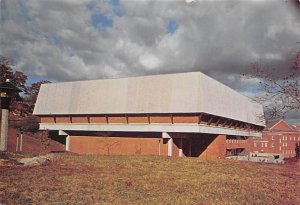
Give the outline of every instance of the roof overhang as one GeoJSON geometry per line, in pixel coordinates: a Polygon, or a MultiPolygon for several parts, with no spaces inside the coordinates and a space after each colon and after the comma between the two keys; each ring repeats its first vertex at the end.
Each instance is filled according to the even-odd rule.
{"type": "Polygon", "coordinates": [[[148,124],[144,124],[140,125],[134,124],[125,124],[127,125],[119,124],[88,124],[84,123],[80,124],[79,123],[75,124],[63,123],[56,124],[50,123],[40,123],[40,130],[51,130],[74,131],[101,131],[99,132],[108,131],[133,132],[163,132],[194,133],[198,133],[221,134],[227,135],[248,136],[259,137],[262,135],[261,132],[250,131],[225,128],[202,125],[176,125],[148,124]]]}

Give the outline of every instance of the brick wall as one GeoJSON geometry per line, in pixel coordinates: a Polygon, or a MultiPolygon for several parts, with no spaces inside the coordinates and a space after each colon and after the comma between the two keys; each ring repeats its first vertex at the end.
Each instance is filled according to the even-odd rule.
{"type": "MultiPolygon", "coordinates": [[[[142,136],[144,135],[129,137],[130,133],[124,133],[120,134],[115,134],[109,137],[103,136],[70,136],[70,151],[76,153],[85,154],[90,153],[94,154],[113,155],[155,155],[168,156],[168,139],[157,138],[157,135],[149,138],[149,134],[142,136]]],[[[226,135],[193,134],[184,134],[176,133],[173,139],[172,150],[173,148],[173,157],[179,157],[179,148],[182,147],[183,152],[183,156],[214,158],[223,158],[226,154],[226,135]],[[182,139],[178,137],[182,135],[182,139]]]]}
{"type": "Polygon", "coordinates": [[[264,131],[263,133],[263,137],[261,138],[254,138],[251,143],[250,141],[251,147],[251,152],[255,151],[267,153],[278,153],[283,154],[287,158],[295,157],[295,147],[296,143],[300,141],[300,135],[299,133],[295,133],[277,132],[264,131]]]}
{"type": "Polygon", "coordinates": [[[134,138],[126,137],[107,137],[79,136],[70,136],[70,151],[73,152],[83,154],[89,153],[98,154],[109,155],[107,154],[114,155],[159,155],[159,145],[160,143],[161,155],[163,156],[167,156],[167,146],[166,142],[164,143],[162,139],[158,138],[138,138],[132,137],[134,138]]]}
{"type": "Polygon", "coordinates": [[[294,129],[285,122],[285,121],[282,120],[268,129],[263,131],[262,134],[262,138],[254,138],[250,139],[248,143],[249,143],[251,152],[256,151],[266,153],[273,153],[284,154],[285,159],[286,158],[290,158],[295,157],[295,146],[297,142],[300,142],[300,132],[294,129]]]}

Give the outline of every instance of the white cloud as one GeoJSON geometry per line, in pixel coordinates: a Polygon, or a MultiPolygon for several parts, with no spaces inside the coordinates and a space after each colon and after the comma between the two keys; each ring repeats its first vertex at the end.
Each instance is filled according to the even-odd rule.
{"type": "Polygon", "coordinates": [[[150,53],[147,53],[145,54],[140,57],[140,61],[141,63],[146,69],[150,69],[151,70],[159,67],[160,65],[160,59],[156,56],[150,53]]]}
{"type": "Polygon", "coordinates": [[[240,78],[240,74],[251,69],[251,63],[258,61],[263,62],[265,66],[276,67],[281,70],[290,66],[294,52],[299,48],[299,44],[300,22],[297,15],[291,11],[288,3],[281,1],[209,1],[198,0],[188,4],[184,0],[164,1],[158,1],[120,0],[120,5],[114,5],[106,0],[81,0],[77,1],[67,0],[30,0],[26,1],[18,0],[2,1],[1,14],[3,18],[1,22],[1,55],[16,57],[17,67],[28,75],[46,76],[57,81],[104,78],[193,71],[201,71],[239,91],[255,85],[257,80],[244,80],[240,78]],[[94,13],[100,14],[99,19],[108,17],[112,24],[102,31],[92,25],[91,18],[94,13]],[[167,26],[170,19],[178,24],[178,28],[174,34],[167,33],[167,26]]]}

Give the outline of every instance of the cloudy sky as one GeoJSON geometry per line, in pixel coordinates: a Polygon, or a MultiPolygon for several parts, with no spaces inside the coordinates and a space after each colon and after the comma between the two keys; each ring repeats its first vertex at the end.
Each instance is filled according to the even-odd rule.
{"type": "MultiPolygon", "coordinates": [[[[111,78],[195,71],[200,71],[249,96],[253,96],[256,90],[257,80],[246,80],[240,77],[242,73],[250,71],[252,63],[259,62],[268,67],[273,67],[282,71],[290,68],[296,52],[300,48],[300,20],[300,11],[288,0],[230,0],[224,1],[218,0],[85,0],[1,0],[0,54],[14,59],[16,63],[15,68],[23,72],[30,77],[30,81],[46,79],[56,82],[67,81],[106,78],[111,78]]],[[[291,118],[297,118],[297,114],[292,114],[291,118]]]]}

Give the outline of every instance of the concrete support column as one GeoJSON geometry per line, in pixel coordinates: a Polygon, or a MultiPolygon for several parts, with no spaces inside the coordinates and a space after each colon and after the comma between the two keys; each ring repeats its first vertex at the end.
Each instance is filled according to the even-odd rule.
{"type": "Polygon", "coordinates": [[[66,151],[70,151],[70,137],[68,134],[66,137],[66,151]]]}
{"type": "Polygon", "coordinates": [[[171,138],[169,138],[168,143],[168,155],[169,157],[173,156],[173,139],[171,138]]]}
{"type": "Polygon", "coordinates": [[[183,140],[184,139],[180,138],[179,151],[179,157],[183,157],[183,140]]]}
{"type": "Polygon", "coordinates": [[[162,134],[162,138],[164,139],[168,139],[168,156],[173,156],[173,140],[169,134],[167,132],[163,132],[162,134]]]}
{"type": "Polygon", "coordinates": [[[2,109],[2,113],[1,128],[1,136],[0,147],[0,151],[7,151],[7,147],[8,131],[8,109],[2,109]]]}

